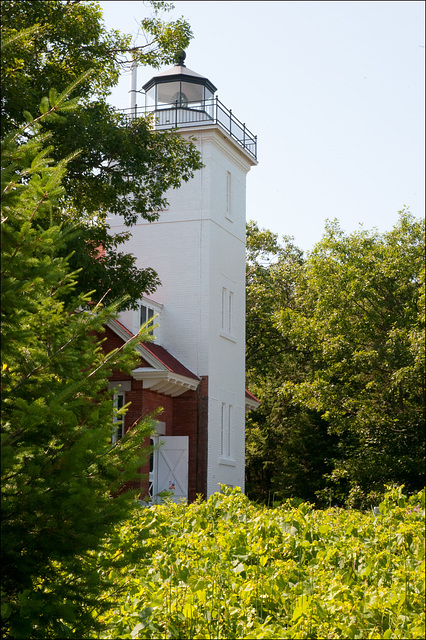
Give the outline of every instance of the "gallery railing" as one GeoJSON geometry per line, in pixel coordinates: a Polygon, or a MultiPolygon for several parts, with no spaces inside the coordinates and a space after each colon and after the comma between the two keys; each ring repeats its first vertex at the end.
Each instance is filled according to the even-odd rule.
{"type": "Polygon", "coordinates": [[[158,129],[175,127],[180,128],[199,126],[219,125],[226,132],[257,160],[257,137],[239,120],[234,115],[231,110],[227,109],[216,97],[202,102],[179,102],[154,106],[142,107],[136,106],[132,108],[121,110],[130,120],[151,113],[155,115],[155,125],[158,129]]]}

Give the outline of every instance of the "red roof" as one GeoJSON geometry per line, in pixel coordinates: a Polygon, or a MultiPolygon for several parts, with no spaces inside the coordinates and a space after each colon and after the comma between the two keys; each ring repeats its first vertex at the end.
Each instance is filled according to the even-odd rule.
{"type": "Polygon", "coordinates": [[[257,398],[246,389],[245,392],[245,397],[257,402],[260,402],[257,398]]]}
{"type": "MultiPolygon", "coordinates": [[[[162,365],[171,372],[180,375],[197,380],[199,380],[199,378],[166,350],[165,348],[152,342],[140,342],[140,346],[142,347],[162,365]]],[[[111,321],[115,323],[131,337],[134,335],[128,328],[117,320],[111,321]]]]}
{"type": "Polygon", "coordinates": [[[199,380],[198,376],[193,373],[165,349],[161,346],[154,343],[141,343],[141,346],[145,349],[171,372],[194,379],[199,380]]]}

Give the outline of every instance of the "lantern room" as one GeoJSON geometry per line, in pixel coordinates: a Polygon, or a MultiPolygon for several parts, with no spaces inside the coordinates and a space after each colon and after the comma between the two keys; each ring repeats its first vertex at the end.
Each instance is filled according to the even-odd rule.
{"type": "Polygon", "coordinates": [[[130,110],[123,110],[131,120],[142,115],[153,114],[153,126],[157,129],[180,128],[219,127],[235,142],[256,161],[257,157],[257,138],[234,114],[221,103],[215,94],[217,89],[209,79],[187,68],[184,62],[187,55],[182,51],[175,66],[153,77],[143,85],[143,91],[139,92],[136,88],[136,61],[132,66],[130,98],[130,110]],[[145,105],[141,108],[136,103],[136,93],[144,93],[145,105]]]}
{"type": "Polygon", "coordinates": [[[146,99],[146,108],[158,110],[171,107],[186,108],[205,111],[212,102],[216,88],[208,79],[187,68],[184,63],[186,54],[182,51],[175,66],[171,69],[157,75],[150,79],[143,87],[146,99]]]}

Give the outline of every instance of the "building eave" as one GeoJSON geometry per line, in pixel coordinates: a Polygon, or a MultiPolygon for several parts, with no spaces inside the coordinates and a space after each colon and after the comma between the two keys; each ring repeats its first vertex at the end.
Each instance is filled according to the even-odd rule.
{"type": "Polygon", "coordinates": [[[245,411],[248,412],[254,410],[255,410],[260,407],[261,403],[254,395],[249,392],[250,391],[245,390],[245,411]]]}
{"type": "Polygon", "coordinates": [[[168,396],[176,397],[190,390],[196,390],[200,381],[165,370],[155,370],[149,367],[140,367],[132,370],[132,377],[137,380],[143,380],[143,389],[149,389],[168,396]]]}
{"type": "MultiPolygon", "coordinates": [[[[211,123],[202,124],[198,123],[189,123],[185,125],[180,124],[178,128],[179,132],[188,134],[192,137],[198,133],[203,133],[203,139],[206,140],[209,133],[210,138],[217,146],[221,150],[229,154],[229,150],[227,144],[232,146],[233,149],[237,149],[241,155],[240,163],[246,173],[247,173],[250,167],[258,166],[258,161],[256,157],[244,147],[241,143],[236,140],[219,124],[211,123]],[[245,166],[248,162],[248,168],[245,166]]],[[[163,130],[167,128],[166,126],[158,126],[157,130],[163,130]]]]}

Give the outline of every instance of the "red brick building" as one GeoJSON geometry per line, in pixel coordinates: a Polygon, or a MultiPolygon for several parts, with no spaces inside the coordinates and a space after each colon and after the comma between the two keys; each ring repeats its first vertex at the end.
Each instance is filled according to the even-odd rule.
{"type": "MultiPolygon", "coordinates": [[[[198,494],[207,496],[208,390],[208,377],[199,378],[160,345],[150,342],[138,344],[137,350],[140,356],[140,363],[129,376],[115,370],[108,385],[115,390],[114,399],[118,408],[130,403],[123,422],[119,422],[114,439],[121,437],[144,417],[151,416],[160,410],[156,418],[156,431],[147,445],[159,446],[151,455],[150,461],[142,468],[143,476],[140,486],[141,500],[150,497],[155,500],[158,493],[165,490],[172,491],[176,500],[185,499],[192,502],[198,494]]],[[[106,353],[120,347],[133,335],[120,321],[111,321],[106,328],[104,347],[106,353]]],[[[246,390],[246,411],[258,407],[258,400],[246,390]]]]}

